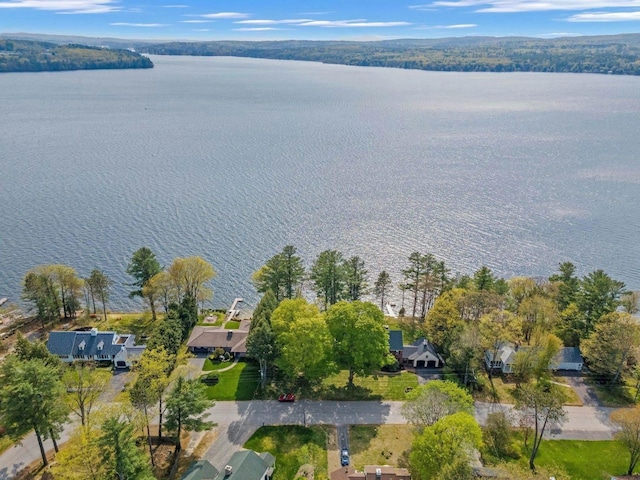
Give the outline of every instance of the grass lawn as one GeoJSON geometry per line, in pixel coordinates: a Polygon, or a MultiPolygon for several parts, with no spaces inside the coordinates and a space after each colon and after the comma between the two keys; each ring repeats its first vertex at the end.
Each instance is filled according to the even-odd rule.
{"type": "Polygon", "coordinates": [[[102,331],[115,331],[119,333],[130,333],[135,334],[138,338],[142,335],[150,335],[153,330],[164,318],[164,314],[157,314],[157,319],[154,323],[150,312],[142,313],[107,313],[107,321],[104,321],[104,317],[100,315],[95,319],[90,319],[90,324],[102,331]]]}
{"type": "Polygon", "coordinates": [[[406,396],[405,388],[416,388],[418,384],[417,376],[412,373],[403,371],[396,373],[379,373],[375,376],[363,377],[356,376],[354,379],[354,387],[350,388],[347,387],[348,375],[348,371],[344,370],[337,374],[329,377],[323,381],[321,388],[311,394],[315,398],[327,400],[404,400],[406,396]]]}
{"type": "Polygon", "coordinates": [[[414,428],[409,425],[392,425],[370,426],[351,426],[349,435],[351,460],[352,466],[361,471],[365,465],[393,465],[407,468],[408,455],[414,436],[414,428]]]}
{"type": "Polygon", "coordinates": [[[203,369],[203,371],[210,371],[219,370],[230,366],[234,363],[232,361],[226,362],[215,361],[209,360],[211,359],[207,357],[204,364],[203,369]]]}
{"type": "MultiPolygon", "coordinates": [[[[515,403],[514,393],[516,390],[516,382],[510,381],[508,377],[499,375],[495,375],[490,381],[486,375],[484,379],[485,387],[483,391],[474,393],[474,399],[481,401],[492,401],[496,400],[502,403],[511,404],[515,403]],[[493,390],[491,387],[493,384],[493,390]]],[[[574,406],[582,406],[583,404],[576,392],[570,387],[560,385],[567,398],[563,405],[574,406]]],[[[559,384],[565,383],[562,377],[552,377],[551,380],[559,384]]]]}
{"type": "Polygon", "coordinates": [[[616,386],[604,385],[598,384],[588,377],[585,377],[585,382],[591,386],[593,391],[603,406],[608,407],[624,407],[634,405],[634,398],[636,394],[635,382],[631,382],[625,381],[624,384],[616,386]]]}
{"type": "Polygon", "coordinates": [[[305,464],[312,464],[315,468],[315,480],[327,480],[328,476],[327,451],[327,433],[322,426],[315,426],[307,428],[300,426],[266,426],[258,429],[254,435],[245,443],[244,447],[259,452],[269,451],[276,459],[276,467],[274,471],[273,480],[292,480],[301,466],[305,464]]]}
{"type": "MultiPolygon", "coordinates": [[[[614,475],[621,475],[626,473],[630,456],[628,450],[620,443],[616,441],[585,441],[563,440],[543,440],[535,463],[540,466],[552,467],[557,466],[563,469],[572,480],[609,480],[614,475]]],[[[528,450],[523,448],[523,455],[519,461],[523,465],[528,465],[528,450]]]]}
{"type": "Polygon", "coordinates": [[[243,362],[239,362],[235,367],[227,371],[219,373],[219,381],[216,385],[208,386],[206,390],[209,399],[218,400],[251,400],[259,384],[260,375],[257,366],[251,363],[243,362]]]}
{"type": "Polygon", "coordinates": [[[403,330],[403,344],[411,344],[418,338],[425,335],[420,331],[418,320],[413,321],[410,317],[396,318],[385,316],[385,324],[389,326],[390,330],[403,330]]]}
{"type": "Polygon", "coordinates": [[[226,323],[224,328],[228,330],[236,330],[239,328],[240,324],[240,322],[232,320],[231,320],[227,322],[226,323]]]}

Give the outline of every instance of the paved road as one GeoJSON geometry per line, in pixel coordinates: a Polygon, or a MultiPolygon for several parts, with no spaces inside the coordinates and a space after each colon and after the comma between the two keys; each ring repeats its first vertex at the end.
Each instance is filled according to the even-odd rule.
{"type": "MultiPolygon", "coordinates": [[[[219,402],[210,410],[208,419],[218,424],[218,436],[207,452],[204,457],[218,468],[224,467],[233,453],[243,445],[256,429],[263,425],[305,425],[324,424],[339,425],[362,424],[403,424],[407,422],[401,415],[402,402],[339,402],[302,400],[294,403],[283,403],[272,401],[219,402]]],[[[608,439],[612,437],[613,429],[608,419],[613,409],[598,407],[565,407],[567,412],[567,422],[560,427],[554,427],[549,438],[560,439],[608,439]]],[[[0,480],[7,480],[13,478],[18,470],[40,457],[35,435],[28,435],[23,442],[23,446],[13,447],[0,456],[0,480]]],[[[483,423],[489,412],[499,409],[510,411],[513,406],[476,403],[476,416],[479,422],[483,423]]],[[[69,434],[70,428],[63,433],[63,442],[69,434]]]]}

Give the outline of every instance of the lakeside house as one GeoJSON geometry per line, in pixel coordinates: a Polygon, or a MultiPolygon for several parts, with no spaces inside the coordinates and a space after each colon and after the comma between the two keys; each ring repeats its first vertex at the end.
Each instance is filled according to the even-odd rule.
{"type": "MultiPolygon", "coordinates": [[[[523,346],[517,346],[511,343],[505,342],[498,349],[496,355],[490,350],[485,350],[485,364],[487,369],[494,370],[499,370],[505,374],[513,373],[513,368],[516,358],[518,352],[525,351],[531,347],[523,346]]],[[[578,347],[562,347],[559,351],[553,358],[549,365],[549,370],[582,371],[584,360],[578,347]]]]}
{"type": "Polygon", "coordinates": [[[116,368],[130,368],[139,358],[145,349],[147,345],[135,345],[135,334],[120,334],[110,331],[100,332],[95,327],[88,331],[51,331],[46,345],[49,352],[57,356],[65,363],[71,363],[75,361],[111,362],[116,368]]]}
{"type": "Polygon", "coordinates": [[[195,354],[211,353],[220,348],[233,355],[234,358],[241,358],[246,356],[246,342],[248,334],[248,330],[230,330],[219,327],[195,326],[187,342],[187,346],[190,351],[195,354]]]}
{"type": "Polygon", "coordinates": [[[268,480],[272,479],[276,458],[268,452],[258,453],[252,450],[242,450],[234,453],[229,461],[222,471],[217,470],[210,462],[203,460],[197,461],[192,463],[187,471],[181,478],[181,480],[268,480]]]}
{"type": "Polygon", "coordinates": [[[444,366],[444,361],[433,345],[425,337],[421,337],[409,345],[403,345],[403,332],[400,330],[389,330],[389,342],[390,352],[397,360],[400,365],[410,366],[414,368],[440,368],[444,366]]]}

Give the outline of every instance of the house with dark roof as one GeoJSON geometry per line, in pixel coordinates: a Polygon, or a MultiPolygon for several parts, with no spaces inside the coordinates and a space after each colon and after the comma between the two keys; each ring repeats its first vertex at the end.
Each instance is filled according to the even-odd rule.
{"type": "Polygon", "coordinates": [[[219,472],[211,463],[206,460],[199,460],[191,464],[188,469],[181,478],[181,480],[215,480],[219,473],[219,472]]]}
{"type": "Polygon", "coordinates": [[[46,345],[49,352],[59,357],[63,362],[68,363],[79,361],[111,362],[117,368],[130,368],[139,358],[146,346],[135,344],[135,335],[129,334],[119,334],[115,332],[101,332],[94,328],[89,331],[51,331],[46,345]]]}
{"type": "MultiPolygon", "coordinates": [[[[494,359],[494,353],[488,349],[485,353],[485,364],[487,369],[498,370],[505,374],[512,373],[517,353],[526,350],[531,347],[523,346],[516,346],[513,344],[506,342],[499,347],[494,359]]],[[[559,351],[553,358],[548,366],[549,370],[581,371],[583,366],[583,359],[579,347],[562,347],[559,351]]]]}
{"type": "Polygon", "coordinates": [[[275,466],[275,457],[267,452],[260,453],[250,450],[242,450],[234,453],[228,463],[214,480],[271,480],[275,466]]]}
{"type": "Polygon", "coordinates": [[[221,348],[225,351],[231,353],[234,357],[242,357],[246,356],[246,341],[248,334],[248,330],[229,330],[218,327],[195,326],[187,342],[187,346],[192,353],[213,353],[217,348],[221,348]]]}
{"type": "Polygon", "coordinates": [[[434,346],[426,338],[422,337],[410,345],[404,345],[403,350],[403,358],[404,364],[409,364],[415,368],[439,368],[445,365],[441,356],[437,352],[434,346]]]}
{"type": "Polygon", "coordinates": [[[403,343],[403,332],[400,330],[389,330],[389,345],[390,353],[395,357],[399,364],[403,364],[403,352],[404,348],[403,343]]]}

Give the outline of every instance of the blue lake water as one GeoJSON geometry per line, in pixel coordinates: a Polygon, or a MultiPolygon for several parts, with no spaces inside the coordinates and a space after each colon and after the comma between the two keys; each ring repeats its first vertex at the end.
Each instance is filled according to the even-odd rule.
{"type": "Polygon", "coordinates": [[[66,263],[85,276],[94,268],[101,268],[116,281],[111,308],[132,309],[140,304],[128,299],[125,270],[132,252],[146,244],[166,266],[177,256],[201,255],[213,264],[219,274],[213,283],[216,306],[227,306],[236,295],[256,301],[249,275],[286,244],[295,244],[308,265],[321,250],[332,248],[365,258],[373,280],[381,269],[388,269],[397,283],[411,251],[432,252],[455,272],[471,273],[485,263],[501,276],[552,274],[559,262],[572,260],[583,274],[600,267],[635,290],[640,287],[640,77],[562,74],[511,74],[427,72],[235,58],[154,57],[155,69],[13,74],[0,75],[0,296],[18,300],[22,276],[37,264],[66,263]]]}

